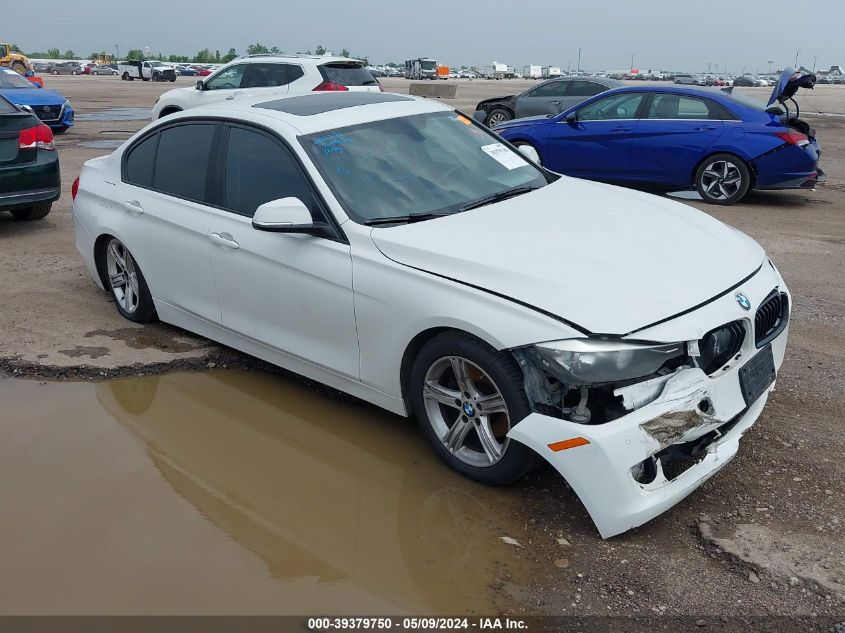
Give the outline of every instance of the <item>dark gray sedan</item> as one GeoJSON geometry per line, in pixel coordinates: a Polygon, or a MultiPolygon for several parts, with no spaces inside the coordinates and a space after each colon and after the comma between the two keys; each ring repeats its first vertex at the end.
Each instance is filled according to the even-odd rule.
{"type": "Polygon", "coordinates": [[[624,86],[622,82],[604,77],[561,77],[547,80],[519,94],[485,100],[478,103],[476,110],[482,112],[483,116],[476,114],[475,119],[483,120],[486,125],[491,126],[513,119],[541,115],[556,115],[589,98],[610,89],[624,86]]]}

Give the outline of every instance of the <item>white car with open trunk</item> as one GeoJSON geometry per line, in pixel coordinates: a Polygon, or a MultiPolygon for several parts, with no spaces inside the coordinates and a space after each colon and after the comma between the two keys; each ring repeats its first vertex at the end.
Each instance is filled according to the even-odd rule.
{"type": "Polygon", "coordinates": [[[73,190],[76,243],[95,282],[113,294],[119,313],[138,323],[159,318],[404,415],[414,414],[436,453],[455,470],[484,483],[503,484],[516,480],[545,458],[570,482],[605,538],[646,522],[679,501],[725,465],[737,452],[740,438],[761,413],[784,356],[791,302],[785,283],[760,246],[744,234],[689,206],[652,195],[552,174],[470,119],[443,104],[392,93],[343,92],[222,102],[152,122],[111,155],[87,161],[73,190]]]}

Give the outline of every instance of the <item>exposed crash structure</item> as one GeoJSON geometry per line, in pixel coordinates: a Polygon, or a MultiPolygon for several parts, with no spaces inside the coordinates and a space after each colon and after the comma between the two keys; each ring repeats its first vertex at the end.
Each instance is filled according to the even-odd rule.
{"type": "Polygon", "coordinates": [[[768,265],[745,285],[743,293],[730,291],[714,302],[726,313],[749,311],[752,304],[758,307],[751,318],[734,319],[696,339],[678,343],[652,343],[661,327],[647,328],[655,337],[608,337],[566,340],[515,349],[513,353],[524,372],[525,390],[534,413],[513,428],[509,436],[529,445],[554,465],[580,497],[604,538],[613,536],[653,518],[691,492],[730,460],[737,451],[739,438],[755,422],[764,405],[783,359],[791,301],[781,281],[767,294],[761,277],[772,279],[775,267],[768,265]]]}

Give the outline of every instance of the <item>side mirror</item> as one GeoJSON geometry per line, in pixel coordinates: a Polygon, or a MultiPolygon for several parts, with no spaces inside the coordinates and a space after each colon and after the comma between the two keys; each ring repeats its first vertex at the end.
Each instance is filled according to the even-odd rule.
{"type": "Polygon", "coordinates": [[[318,236],[332,236],[331,230],[327,224],[313,221],[310,211],[302,201],[294,197],[288,197],[267,202],[258,207],[252,219],[253,229],[270,232],[307,234],[318,236]]]}
{"type": "Polygon", "coordinates": [[[577,122],[578,118],[577,112],[571,112],[565,117],[564,121],[571,124],[577,122]]]}
{"type": "Polygon", "coordinates": [[[205,85],[203,81],[201,80],[197,80],[195,84],[196,91],[197,90],[201,91],[205,90],[205,85]]]}
{"type": "Polygon", "coordinates": [[[540,158],[538,153],[534,147],[526,144],[521,145],[517,146],[518,151],[527,158],[535,163],[540,164],[540,158]]]}

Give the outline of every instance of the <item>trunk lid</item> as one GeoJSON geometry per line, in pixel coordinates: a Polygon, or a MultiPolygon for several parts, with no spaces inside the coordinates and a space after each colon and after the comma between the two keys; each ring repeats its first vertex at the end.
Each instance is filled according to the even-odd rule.
{"type": "Polygon", "coordinates": [[[774,87],[767,106],[777,103],[783,104],[788,100],[793,98],[799,88],[813,89],[816,82],[816,75],[812,73],[808,73],[797,71],[793,68],[787,68],[783,72],[774,87]]]}
{"type": "MultiPolygon", "coordinates": [[[[40,123],[35,116],[20,110],[0,96],[0,165],[19,161],[20,130],[35,127],[40,123]]],[[[27,150],[33,154],[35,150],[27,150]]]]}

